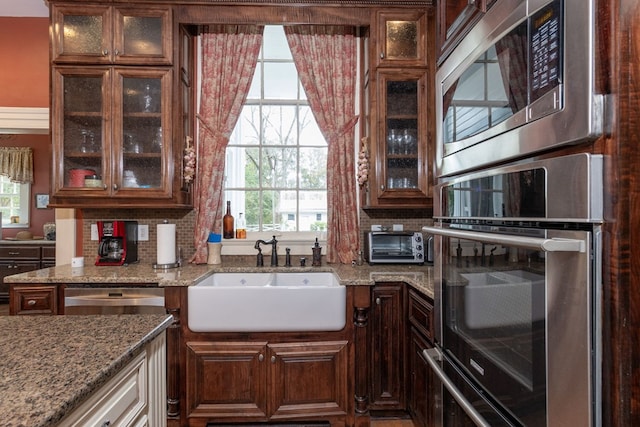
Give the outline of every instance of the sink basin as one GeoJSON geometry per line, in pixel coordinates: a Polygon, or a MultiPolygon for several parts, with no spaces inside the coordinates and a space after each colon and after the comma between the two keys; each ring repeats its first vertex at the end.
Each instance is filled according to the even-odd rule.
{"type": "Polygon", "coordinates": [[[341,286],[334,274],[329,272],[279,272],[275,273],[216,273],[189,287],[188,292],[188,327],[195,332],[259,332],[322,331],[335,331],[343,329],[346,323],[346,287],[341,286]]]}

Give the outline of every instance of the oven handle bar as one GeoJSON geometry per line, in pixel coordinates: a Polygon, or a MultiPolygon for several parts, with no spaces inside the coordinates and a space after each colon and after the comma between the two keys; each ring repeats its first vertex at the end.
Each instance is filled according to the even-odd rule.
{"type": "Polygon", "coordinates": [[[479,427],[489,427],[491,426],[463,395],[449,378],[444,371],[438,364],[442,357],[440,352],[435,348],[431,348],[422,350],[422,356],[427,362],[449,392],[466,413],[475,423],[479,427]]]}
{"type": "Polygon", "coordinates": [[[447,229],[437,227],[423,226],[422,231],[436,235],[499,244],[507,246],[513,246],[547,252],[586,252],[586,242],[582,240],[555,238],[548,239],[488,233],[461,230],[447,229]]]}

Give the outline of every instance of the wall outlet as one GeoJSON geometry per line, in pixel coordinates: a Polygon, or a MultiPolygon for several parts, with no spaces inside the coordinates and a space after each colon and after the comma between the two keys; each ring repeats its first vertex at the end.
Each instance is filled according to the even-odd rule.
{"type": "Polygon", "coordinates": [[[93,223],[90,227],[91,231],[91,240],[94,241],[100,240],[99,239],[98,228],[97,224],[93,223]]]}
{"type": "Polygon", "coordinates": [[[138,241],[148,241],[149,239],[149,227],[146,223],[142,225],[138,225],[138,241]]]}

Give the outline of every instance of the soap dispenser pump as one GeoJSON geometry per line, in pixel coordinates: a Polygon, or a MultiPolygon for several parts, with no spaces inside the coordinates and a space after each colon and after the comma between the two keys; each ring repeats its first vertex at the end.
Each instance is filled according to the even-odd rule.
{"type": "Polygon", "coordinates": [[[317,267],[317,266],[321,266],[321,253],[322,249],[319,245],[318,238],[317,239],[316,237],[314,246],[312,248],[313,255],[312,256],[312,266],[317,267]]]}

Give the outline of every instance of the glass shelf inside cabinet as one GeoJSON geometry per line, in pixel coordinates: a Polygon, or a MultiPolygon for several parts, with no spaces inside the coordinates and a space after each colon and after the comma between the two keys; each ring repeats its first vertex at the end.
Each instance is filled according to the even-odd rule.
{"type": "Polygon", "coordinates": [[[102,76],[64,76],[63,140],[64,148],[64,187],[84,187],[84,175],[101,175],[103,151],[102,142],[103,128],[102,96],[102,76]]]}
{"type": "Polygon", "coordinates": [[[161,80],[156,78],[138,78],[124,77],[123,82],[124,86],[122,143],[123,147],[123,176],[122,184],[124,188],[161,188],[161,180],[163,132],[162,127],[161,100],[161,80]]]}

